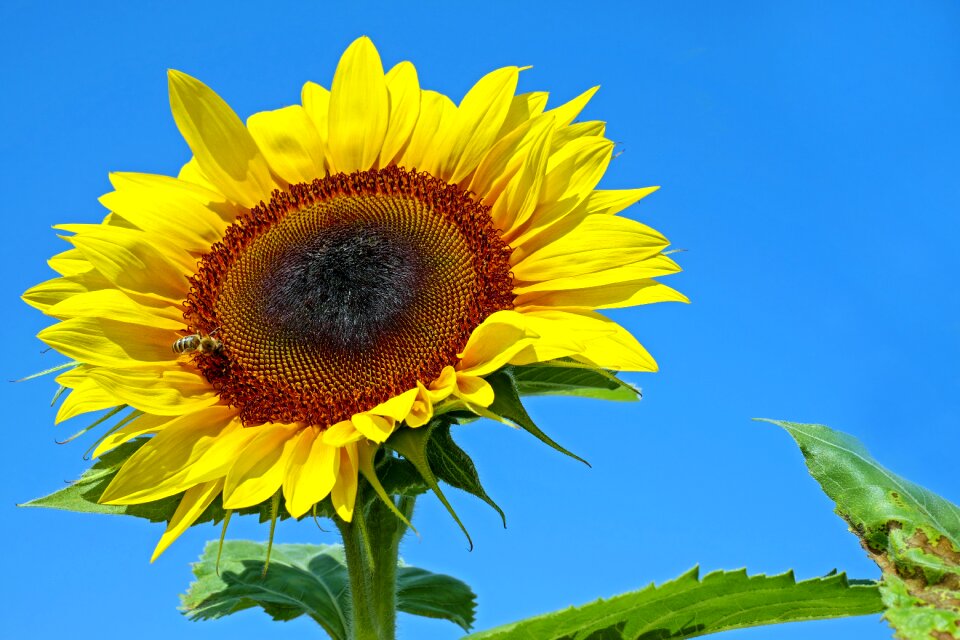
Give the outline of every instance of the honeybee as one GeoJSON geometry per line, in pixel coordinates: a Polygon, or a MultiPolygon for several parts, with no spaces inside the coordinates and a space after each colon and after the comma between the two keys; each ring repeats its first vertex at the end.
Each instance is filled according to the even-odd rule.
{"type": "Polygon", "coordinates": [[[178,354],[184,354],[196,351],[202,354],[209,354],[219,352],[223,346],[222,342],[212,336],[216,330],[209,335],[205,336],[200,333],[182,337],[175,341],[171,349],[178,354]]]}

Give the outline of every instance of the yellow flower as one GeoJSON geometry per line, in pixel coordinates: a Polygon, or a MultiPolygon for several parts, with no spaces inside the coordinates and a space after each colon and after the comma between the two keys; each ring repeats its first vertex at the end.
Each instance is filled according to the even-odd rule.
{"type": "Polygon", "coordinates": [[[487,407],[494,393],[484,377],[505,366],[569,358],[604,370],[655,371],[655,361],[625,329],[594,310],[686,298],[651,278],[680,270],[663,252],[669,242],[654,229],[616,214],[656,189],[594,190],[612,156],[602,121],[572,123],[595,90],[546,111],[547,93],[515,93],[520,68],[508,66],[485,75],[457,105],[444,95],[420,88],[414,65],[404,61],[385,73],[371,40],[360,37],[343,53],[329,90],[308,81],[301,104],[255,114],[244,124],[223,100],[198,80],[177,71],[168,74],[173,118],[194,154],[177,177],[127,173],[111,174],[114,190],[100,200],[111,212],[101,224],[62,225],[73,247],[49,261],[61,276],[28,290],[24,300],[60,321],[38,336],[78,364],[57,378],[69,390],[57,420],[125,404],[143,413],[100,441],[95,456],[139,436],[153,436],[125,462],[100,500],[108,504],[137,504],[183,494],[154,558],[220,495],[227,510],[260,504],[282,490],[286,511],[298,518],[328,496],[341,519],[352,519],[361,462],[400,427],[419,428],[441,411],[487,407]]]}

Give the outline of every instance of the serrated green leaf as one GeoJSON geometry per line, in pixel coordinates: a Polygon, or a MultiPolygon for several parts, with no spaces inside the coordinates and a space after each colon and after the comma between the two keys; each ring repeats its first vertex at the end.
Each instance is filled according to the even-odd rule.
{"type": "Polygon", "coordinates": [[[588,462],[560,445],[552,439],[537,426],[526,411],[521,401],[514,378],[507,371],[500,371],[485,378],[494,390],[495,398],[488,410],[491,415],[487,417],[501,418],[521,428],[556,450],[589,466],[588,462]]]}
{"type": "Polygon", "coordinates": [[[397,576],[397,607],[399,611],[418,616],[449,620],[467,631],[472,627],[475,617],[476,597],[472,590],[466,583],[447,575],[434,573],[415,567],[399,566],[397,576]]]}
{"type": "Polygon", "coordinates": [[[472,460],[454,441],[450,432],[450,426],[446,424],[441,424],[434,429],[428,442],[427,453],[429,464],[439,479],[454,487],[465,491],[481,499],[499,513],[506,528],[506,521],[505,514],[486,492],[481,483],[475,466],[472,460]]]}
{"type": "Polygon", "coordinates": [[[564,395],[616,401],[638,401],[642,395],[635,387],[621,380],[613,373],[571,361],[556,360],[550,362],[508,367],[507,371],[514,378],[519,395],[564,395]]]}
{"type": "Polygon", "coordinates": [[[128,515],[145,518],[152,522],[168,522],[179,503],[179,495],[152,502],[136,505],[101,505],[97,501],[125,461],[137,450],[147,442],[147,438],[139,438],[130,442],[125,443],[105,454],[89,469],[82,474],[81,478],[64,488],[43,497],[18,505],[24,507],[42,507],[79,512],[119,515],[128,515]]]}
{"type": "Polygon", "coordinates": [[[811,474],[837,506],[836,512],[846,520],[869,554],[884,572],[884,581],[881,586],[888,609],[885,616],[895,628],[899,637],[911,640],[934,640],[960,639],[960,508],[942,497],[889,471],[875,460],[856,438],[824,426],[775,421],[768,421],[786,429],[799,445],[811,474]]]}
{"type": "Polygon", "coordinates": [[[699,581],[699,570],[695,568],[676,579],[658,587],[652,584],[641,590],[525,620],[468,636],[463,640],[647,640],[662,639],[681,640],[732,629],[779,623],[870,614],[883,610],[877,586],[851,586],[843,573],[796,583],[791,572],[775,576],[747,576],[745,570],[712,572],[699,581]]]}
{"type": "Polygon", "coordinates": [[[224,543],[217,574],[218,543],[209,541],[199,562],[193,565],[195,580],[181,597],[181,611],[192,620],[216,619],[239,611],[259,606],[275,620],[286,621],[306,614],[321,625],[334,640],[348,640],[349,622],[349,584],[342,547],[338,545],[307,545],[285,544],[273,546],[270,570],[263,576],[267,545],[255,542],[232,540],[224,543]]]}
{"type": "MultiPolygon", "coordinates": [[[[229,541],[224,543],[218,574],[217,569],[218,542],[208,542],[200,561],[192,567],[196,579],[181,598],[181,611],[192,620],[216,619],[251,607],[260,607],[275,620],[284,621],[307,615],[321,625],[334,640],[347,640],[349,636],[349,582],[343,548],[339,545],[312,545],[284,544],[274,545],[269,568],[264,578],[263,571],[267,549],[265,544],[248,541],[229,541]]],[[[474,619],[475,595],[465,583],[449,576],[432,573],[422,569],[400,565],[397,574],[397,609],[406,613],[448,620],[468,630],[474,619]]]]}

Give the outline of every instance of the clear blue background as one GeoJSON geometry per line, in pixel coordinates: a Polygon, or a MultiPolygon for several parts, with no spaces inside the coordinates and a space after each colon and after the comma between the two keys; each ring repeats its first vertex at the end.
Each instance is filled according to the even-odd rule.
{"type": "MultiPolygon", "coordinates": [[[[354,3],[349,10],[321,2],[38,3],[6,0],[0,9],[3,221],[4,378],[16,378],[63,361],[32,337],[50,321],[16,299],[25,288],[51,276],[43,261],[66,246],[49,227],[60,222],[98,222],[109,170],[173,173],[189,156],[169,114],[165,72],[169,66],[198,76],[218,91],[242,116],[296,102],[305,79],[329,85],[339,54],[359,34],[371,35],[387,66],[407,58],[417,65],[422,85],[458,98],[482,73],[505,64],[535,65],[521,77],[522,90],[549,90],[556,104],[597,83],[603,86],[583,117],[609,121],[608,134],[622,149],[601,185],[607,188],[664,185],[630,212],[672,238],[686,272],[668,281],[688,294],[694,304],[653,306],[615,313],[661,361],[660,374],[629,376],[645,388],[640,405],[557,399],[530,402],[532,415],[557,439],[592,462],[592,469],[565,458],[520,432],[484,421],[458,431],[492,495],[509,514],[507,531],[488,507],[461,493],[454,501],[477,542],[473,552],[434,499],[422,499],[417,516],[422,539],[407,540],[402,552],[407,562],[462,577],[477,590],[479,629],[672,578],[694,565],[816,577],[836,568],[870,579],[879,575],[806,471],[797,449],[784,432],[749,419],[760,416],[824,423],[855,434],[890,468],[946,496],[958,500],[960,316],[959,278],[960,6],[954,0],[895,2],[354,3]]],[[[83,442],[53,444],[82,424],[53,428],[51,379],[2,387],[4,474],[1,492],[4,636],[43,638],[315,638],[311,622],[273,623],[254,610],[218,622],[190,623],[176,612],[177,595],[191,579],[188,567],[218,528],[192,529],[152,566],[147,561],[163,527],[136,520],[14,508],[14,504],[63,486],[85,469],[83,442]]],[[[728,633],[729,639],[891,637],[879,616],[728,633]]],[[[406,639],[460,637],[453,624],[402,617],[399,634],[406,639]]],[[[280,542],[333,542],[306,521],[278,527],[280,542]]],[[[268,530],[252,522],[234,523],[230,536],[265,539],[268,530]]]]}

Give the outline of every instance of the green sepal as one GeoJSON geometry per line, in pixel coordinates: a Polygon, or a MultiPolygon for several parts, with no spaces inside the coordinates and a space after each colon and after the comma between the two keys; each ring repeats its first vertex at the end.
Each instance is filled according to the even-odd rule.
{"type": "Polygon", "coordinates": [[[56,444],[66,444],[87,433],[96,427],[105,422],[125,409],[128,408],[128,405],[120,405],[115,407],[114,407],[90,424],[64,440],[58,440],[56,444]]]}
{"type": "MultiPolygon", "coordinates": [[[[22,507],[42,507],[77,512],[132,516],[146,519],[152,522],[169,522],[179,504],[182,493],[146,503],[130,505],[103,505],[97,501],[128,458],[150,440],[145,436],[122,444],[101,456],[80,478],[64,488],[47,495],[18,505],[22,507]]],[[[218,523],[224,519],[226,513],[222,505],[222,496],[218,496],[197,519],[192,526],[213,522],[218,523]]],[[[257,515],[261,523],[272,521],[271,502],[268,500],[258,505],[232,510],[237,515],[257,515]]],[[[317,515],[333,518],[335,512],[328,498],[327,499],[317,504],[317,515]]],[[[280,521],[292,517],[281,503],[277,515],[280,521]]]]}
{"type": "Polygon", "coordinates": [[[880,567],[884,575],[881,590],[888,608],[884,616],[895,628],[899,637],[910,640],[960,638],[960,507],[938,495],[891,472],[878,463],[856,438],[825,426],[766,420],[785,429],[799,445],[809,471],[836,505],[836,511],[860,539],[867,553],[880,567]]]}
{"type": "Polygon", "coordinates": [[[493,387],[495,398],[492,404],[485,410],[478,407],[473,408],[482,415],[520,427],[554,449],[589,466],[587,461],[563,447],[551,438],[538,427],[526,411],[520,399],[516,381],[508,370],[501,370],[487,377],[486,381],[493,387]]]}
{"type": "Polygon", "coordinates": [[[482,500],[498,512],[506,529],[506,519],[503,510],[495,503],[482,486],[476,467],[472,460],[455,442],[452,437],[449,424],[442,423],[433,428],[427,447],[427,457],[431,468],[439,479],[454,487],[467,492],[482,500]]]}
{"type": "MultiPolygon", "coordinates": [[[[280,501],[282,492],[279,488],[270,499],[270,527],[265,559],[263,567],[263,576],[265,576],[269,569],[275,534],[276,525],[278,518],[280,501]]],[[[218,549],[217,566],[219,569],[219,565],[222,549],[222,540],[218,549]]],[[[229,513],[224,513],[224,522],[227,523],[230,515],[229,513]]]]}
{"type": "Polygon", "coordinates": [[[636,387],[620,379],[612,372],[594,367],[568,359],[560,359],[539,363],[520,366],[509,366],[505,368],[514,380],[520,396],[533,395],[563,395],[615,401],[638,401],[642,395],[636,387]]]}
{"type": "MultiPolygon", "coordinates": [[[[263,577],[266,544],[235,540],[223,543],[218,574],[217,569],[218,542],[208,542],[200,561],[192,566],[196,579],[181,597],[181,611],[191,620],[216,619],[249,608],[260,607],[275,620],[284,621],[307,615],[323,627],[333,640],[348,640],[350,596],[348,590],[349,583],[343,547],[339,545],[274,544],[269,572],[263,577]]],[[[410,614],[448,620],[468,631],[474,620],[475,596],[468,585],[452,577],[401,564],[397,572],[397,609],[410,614]]]]}
{"type": "Polygon", "coordinates": [[[406,459],[396,456],[389,449],[381,447],[381,456],[375,462],[376,473],[386,493],[391,496],[408,497],[416,497],[426,492],[429,488],[413,464],[406,459]]]}
{"type": "Polygon", "coordinates": [[[71,361],[52,367],[42,371],[31,374],[19,379],[10,381],[17,383],[32,380],[56,372],[75,367],[81,364],[79,361],[71,361]]]}
{"type": "Polygon", "coordinates": [[[619,640],[662,639],[681,640],[727,630],[779,623],[871,614],[883,610],[876,584],[852,586],[842,573],[796,583],[792,571],[776,576],[748,576],[745,570],[712,572],[701,580],[696,567],[673,580],[658,586],[652,584],[640,590],[520,621],[490,630],[469,635],[463,640],[619,640]]]}
{"type": "Polygon", "coordinates": [[[144,414],[144,412],[139,410],[133,410],[120,420],[114,424],[96,439],[83,454],[83,460],[89,460],[94,450],[96,450],[105,439],[131,422],[144,414]]]}
{"type": "Polygon", "coordinates": [[[377,473],[374,466],[374,458],[377,452],[377,447],[361,443],[358,447],[359,469],[360,472],[381,502],[408,527],[418,535],[420,535],[404,514],[400,512],[390,494],[388,494],[378,477],[377,473]]]}
{"type": "Polygon", "coordinates": [[[442,421],[434,420],[427,424],[416,429],[410,428],[400,429],[389,438],[385,445],[399,453],[412,463],[426,484],[434,493],[448,511],[468,540],[470,550],[473,550],[473,543],[468,531],[440,488],[435,474],[430,465],[428,454],[428,447],[432,432],[442,421]]]}
{"type": "Polygon", "coordinates": [[[68,389],[66,386],[60,385],[55,393],[51,399],[50,406],[53,407],[59,399],[68,389]]]}

